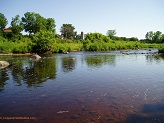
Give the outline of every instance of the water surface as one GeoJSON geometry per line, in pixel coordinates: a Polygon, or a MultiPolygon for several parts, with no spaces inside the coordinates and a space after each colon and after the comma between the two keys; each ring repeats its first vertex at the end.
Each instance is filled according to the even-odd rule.
{"type": "Polygon", "coordinates": [[[1,56],[0,60],[6,60],[12,65],[4,69],[0,69],[0,118],[1,123],[13,122],[42,123],[48,122],[49,123],[121,123],[119,122],[128,123],[147,123],[145,122],[154,123],[160,123],[164,122],[164,58],[159,56],[154,56],[150,54],[121,54],[116,52],[112,53],[88,52],[75,52],[77,53],[63,54],[55,54],[43,56],[41,61],[37,62],[29,60],[29,57],[1,56]],[[5,117],[14,118],[22,117],[22,119],[14,119],[6,120],[5,117]]]}

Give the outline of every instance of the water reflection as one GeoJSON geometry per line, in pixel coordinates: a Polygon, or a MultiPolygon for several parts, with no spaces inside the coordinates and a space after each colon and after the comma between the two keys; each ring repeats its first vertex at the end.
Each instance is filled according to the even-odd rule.
{"type": "Polygon", "coordinates": [[[25,83],[26,85],[27,83],[28,87],[34,86],[35,87],[41,86],[41,83],[45,82],[49,79],[55,79],[56,77],[56,57],[54,56],[51,58],[47,57],[43,57],[42,61],[38,62],[32,61],[29,60],[29,57],[15,57],[10,56],[6,57],[1,57],[6,60],[7,59],[11,65],[11,66],[2,70],[0,70],[0,88],[4,88],[5,82],[10,79],[18,86],[20,86],[25,83]]]}
{"type": "Polygon", "coordinates": [[[5,69],[1,70],[0,71],[0,91],[3,90],[4,86],[6,82],[9,78],[7,72],[7,70],[5,69]]]}
{"type": "Polygon", "coordinates": [[[39,84],[45,82],[49,79],[55,79],[56,77],[56,59],[54,58],[50,58],[50,59],[46,57],[44,57],[44,59],[40,62],[29,62],[29,66],[25,68],[25,74],[24,78],[23,78],[26,83],[27,83],[30,88],[30,86],[34,86],[36,87],[41,85],[39,84]]]}
{"type": "Polygon", "coordinates": [[[158,55],[154,56],[152,55],[148,55],[147,54],[146,59],[148,63],[153,63],[154,62],[159,63],[163,61],[164,61],[164,56],[158,55]]]}
{"type": "Polygon", "coordinates": [[[87,55],[85,59],[87,64],[89,67],[102,67],[104,65],[108,65],[115,66],[116,55],[88,55],[88,57],[87,55]]]}
{"type": "Polygon", "coordinates": [[[76,58],[74,57],[63,57],[62,60],[62,68],[63,72],[69,72],[73,71],[76,67],[76,58]]]}
{"type": "MultiPolygon", "coordinates": [[[[121,54],[80,52],[80,53],[61,54],[49,56],[42,56],[41,62],[29,61],[29,57],[7,57],[1,60],[9,61],[12,65],[0,71],[0,87],[2,91],[0,93],[1,100],[0,101],[0,112],[1,116],[34,116],[37,118],[36,122],[42,122],[44,121],[49,123],[54,122],[70,123],[85,122],[105,122],[103,123],[110,122],[114,123],[125,122],[153,122],[157,121],[163,122],[164,103],[163,102],[164,85],[163,84],[164,80],[163,73],[164,62],[163,58],[156,58],[156,56],[146,56],[142,54],[138,55],[127,55],[121,54]],[[32,87],[39,87],[43,86],[42,88],[36,89],[32,87]],[[65,74],[65,72],[72,73],[70,74],[65,74]],[[157,64],[158,60],[161,64],[157,64]],[[149,62],[153,63],[148,65],[149,62]],[[91,69],[87,68],[91,67],[91,69]]],[[[28,122],[24,121],[21,122],[28,122]]]]}

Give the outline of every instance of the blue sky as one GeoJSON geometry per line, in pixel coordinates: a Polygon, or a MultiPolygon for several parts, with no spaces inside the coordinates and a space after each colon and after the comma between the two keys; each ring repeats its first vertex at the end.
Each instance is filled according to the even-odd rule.
{"type": "Polygon", "coordinates": [[[54,18],[56,22],[56,29],[57,33],[60,33],[60,29],[63,24],[69,23],[73,25],[78,33],[82,31],[85,33],[94,32],[98,32],[106,35],[106,31],[115,29],[117,33],[117,36],[133,37],[137,37],[140,39],[145,37],[146,32],[151,31],[160,31],[164,34],[164,0],[0,0],[0,13],[3,13],[8,20],[8,26],[10,26],[11,20],[13,16],[14,18],[17,14],[22,17],[27,12],[33,12],[38,13],[42,16],[46,18],[54,18]]]}

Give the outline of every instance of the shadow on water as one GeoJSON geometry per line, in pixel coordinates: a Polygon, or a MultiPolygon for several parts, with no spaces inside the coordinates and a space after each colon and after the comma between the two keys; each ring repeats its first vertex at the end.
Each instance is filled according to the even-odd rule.
{"type": "Polygon", "coordinates": [[[127,123],[164,123],[164,103],[160,103],[158,104],[145,104],[142,109],[140,114],[138,114],[130,115],[126,121],[124,122],[127,123]]]}

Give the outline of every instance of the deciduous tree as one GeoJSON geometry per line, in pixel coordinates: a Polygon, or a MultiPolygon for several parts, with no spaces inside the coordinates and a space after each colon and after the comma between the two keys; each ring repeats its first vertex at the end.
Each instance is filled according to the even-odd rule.
{"type": "Polygon", "coordinates": [[[0,35],[3,35],[3,30],[6,26],[8,22],[5,16],[3,15],[5,14],[0,13],[0,35]]]}
{"type": "Polygon", "coordinates": [[[107,33],[107,37],[108,35],[111,39],[115,34],[116,36],[116,30],[108,30],[107,33]]]}
{"type": "Polygon", "coordinates": [[[12,32],[17,35],[18,34],[22,31],[24,27],[19,15],[16,15],[15,18],[12,18],[11,25],[12,32]]]}
{"type": "Polygon", "coordinates": [[[75,37],[75,30],[74,32],[75,28],[75,27],[71,25],[73,24],[63,24],[60,31],[62,36],[64,37],[62,38],[71,39],[75,37]]]}
{"type": "Polygon", "coordinates": [[[40,14],[32,12],[26,12],[24,15],[24,17],[22,17],[22,22],[24,25],[24,27],[25,31],[31,34],[32,33],[34,34],[42,30],[53,32],[55,33],[55,29],[56,25],[55,24],[55,20],[52,18],[47,18],[47,19],[41,16],[40,14]]]}
{"type": "Polygon", "coordinates": [[[153,31],[150,31],[146,33],[145,37],[147,40],[152,41],[153,39],[154,34],[153,31]]]}

